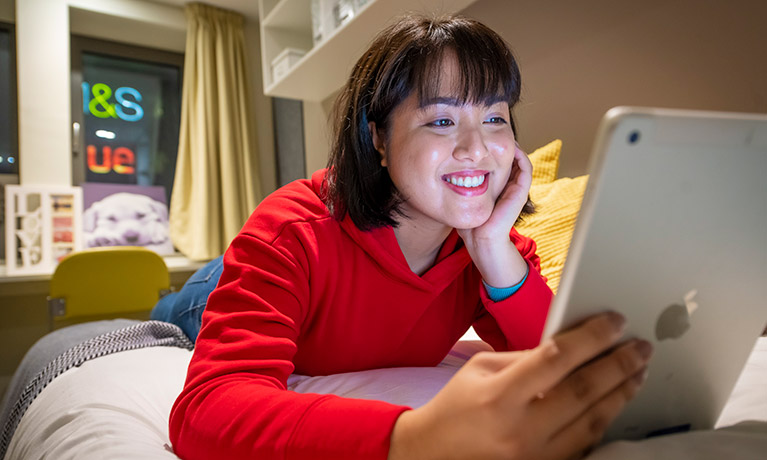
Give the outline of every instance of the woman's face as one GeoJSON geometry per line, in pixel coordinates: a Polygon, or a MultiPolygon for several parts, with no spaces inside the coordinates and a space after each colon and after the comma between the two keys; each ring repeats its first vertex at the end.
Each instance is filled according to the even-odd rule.
{"type": "Polygon", "coordinates": [[[454,56],[447,54],[443,60],[438,97],[420,106],[417,95],[412,94],[392,111],[386,133],[373,131],[374,144],[381,155],[381,164],[387,168],[392,181],[404,199],[402,209],[408,217],[422,225],[458,228],[473,228],[481,225],[490,217],[497,199],[509,179],[516,146],[514,134],[511,128],[508,102],[502,101],[487,105],[461,104],[455,99],[458,67],[454,56]]]}

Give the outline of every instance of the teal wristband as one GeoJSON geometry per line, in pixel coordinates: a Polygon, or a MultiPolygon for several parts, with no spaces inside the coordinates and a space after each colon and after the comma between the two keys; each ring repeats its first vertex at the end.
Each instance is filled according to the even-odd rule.
{"type": "Polygon", "coordinates": [[[483,281],[488,297],[494,302],[499,302],[506,299],[510,297],[520,289],[526,280],[528,276],[529,272],[529,265],[525,274],[522,280],[518,283],[512,286],[504,288],[499,288],[493,287],[489,285],[483,281]]]}

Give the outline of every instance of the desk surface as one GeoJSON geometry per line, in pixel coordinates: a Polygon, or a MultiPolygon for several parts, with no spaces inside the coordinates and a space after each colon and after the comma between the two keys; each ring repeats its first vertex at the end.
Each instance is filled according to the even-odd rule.
{"type": "MultiPolygon", "coordinates": [[[[47,293],[49,289],[49,284],[52,274],[22,275],[17,276],[7,275],[5,264],[0,265],[0,297],[11,295],[15,296],[42,293],[47,293]]],[[[191,274],[206,264],[206,261],[192,261],[180,254],[177,254],[163,257],[170,273],[171,279],[171,284],[174,284],[174,279],[182,275],[184,280],[191,274]]]]}
{"type": "MultiPolygon", "coordinates": [[[[180,254],[173,254],[175,255],[162,256],[168,268],[171,273],[178,271],[195,271],[205,265],[206,261],[193,261],[180,254]]],[[[6,272],[6,267],[3,263],[0,267],[0,283],[15,283],[29,281],[41,281],[50,280],[53,273],[29,275],[8,275],[6,272]]]]}

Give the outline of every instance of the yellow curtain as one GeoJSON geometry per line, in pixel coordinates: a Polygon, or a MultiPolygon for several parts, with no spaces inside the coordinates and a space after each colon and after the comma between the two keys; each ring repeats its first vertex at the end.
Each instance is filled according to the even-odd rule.
{"type": "Polygon", "coordinates": [[[191,3],[185,7],[188,24],[183,83],[181,124],[176,171],[170,206],[170,227],[171,237],[177,249],[190,259],[203,260],[211,259],[223,253],[231,240],[238,232],[260,199],[260,190],[257,155],[250,104],[243,25],[244,20],[241,15],[199,3],[191,3]]]}

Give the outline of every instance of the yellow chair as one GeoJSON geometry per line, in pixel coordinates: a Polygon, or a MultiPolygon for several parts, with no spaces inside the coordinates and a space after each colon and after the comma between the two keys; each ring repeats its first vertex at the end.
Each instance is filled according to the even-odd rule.
{"type": "Polygon", "coordinates": [[[148,318],[148,314],[159,299],[171,291],[169,273],[163,258],[156,253],[143,247],[120,246],[114,247],[95,248],[74,252],[66,256],[57,266],[51,280],[48,301],[51,323],[51,329],[80,322],[118,317],[144,319],[148,318]]]}

